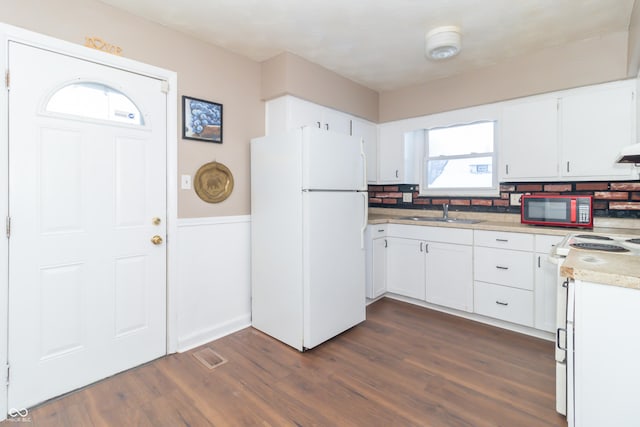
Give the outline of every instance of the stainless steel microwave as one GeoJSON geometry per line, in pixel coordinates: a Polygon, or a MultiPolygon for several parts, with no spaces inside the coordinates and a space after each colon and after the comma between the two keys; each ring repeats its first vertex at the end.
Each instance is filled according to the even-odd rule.
{"type": "Polygon", "coordinates": [[[593,228],[593,196],[575,195],[523,195],[521,199],[521,223],[548,226],[581,227],[586,228],[593,228]]]}

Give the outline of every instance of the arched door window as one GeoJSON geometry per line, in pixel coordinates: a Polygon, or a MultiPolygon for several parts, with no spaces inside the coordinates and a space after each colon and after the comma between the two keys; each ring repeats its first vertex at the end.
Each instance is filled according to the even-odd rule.
{"type": "Polygon", "coordinates": [[[105,84],[94,82],[75,82],[67,85],[58,90],[50,97],[44,111],[56,113],[120,123],[124,123],[136,125],[144,125],[144,119],[140,111],[131,99],[121,92],[105,84]]]}

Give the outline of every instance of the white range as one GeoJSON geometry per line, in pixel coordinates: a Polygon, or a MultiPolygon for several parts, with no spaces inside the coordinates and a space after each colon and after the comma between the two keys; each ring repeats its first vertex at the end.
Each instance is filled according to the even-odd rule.
{"type": "MultiPolygon", "coordinates": [[[[569,289],[569,280],[558,275],[556,348],[555,352],[556,366],[556,408],[558,412],[567,415],[569,426],[573,427],[575,411],[574,367],[573,338],[574,304],[573,294],[569,289]]],[[[637,263],[640,270],[640,263],[635,257],[640,256],[640,237],[636,235],[585,233],[576,232],[568,235],[557,245],[550,255],[558,264],[558,273],[564,260],[571,250],[575,249],[594,253],[588,256],[596,262],[598,261],[598,253],[613,253],[631,257],[630,262],[637,263]]]]}

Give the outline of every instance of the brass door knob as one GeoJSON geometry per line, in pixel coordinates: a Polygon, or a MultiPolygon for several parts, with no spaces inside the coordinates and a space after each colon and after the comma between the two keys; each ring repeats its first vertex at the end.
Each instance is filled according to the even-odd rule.
{"type": "Polygon", "coordinates": [[[159,245],[162,244],[163,240],[161,236],[157,235],[156,235],[151,238],[151,242],[155,245],[159,245]]]}
{"type": "Polygon", "coordinates": [[[152,224],[155,225],[159,225],[161,222],[161,218],[157,217],[153,217],[152,220],[152,224]]]}

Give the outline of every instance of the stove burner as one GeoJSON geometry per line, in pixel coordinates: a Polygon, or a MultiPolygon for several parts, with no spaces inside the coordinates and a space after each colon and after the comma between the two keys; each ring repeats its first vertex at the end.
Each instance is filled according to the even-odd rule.
{"type": "Polygon", "coordinates": [[[640,238],[633,238],[626,240],[626,242],[634,244],[640,244],[640,238]]]}
{"type": "Polygon", "coordinates": [[[580,249],[589,250],[596,250],[608,252],[629,252],[629,250],[620,246],[607,244],[597,243],[571,243],[570,246],[580,249]]]}
{"type": "Polygon", "coordinates": [[[577,235],[574,237],[579,238],[585,239],[600,240],[604,240],[602,241],[609,240],[614,240],[610,237],[599,235],[594,235],[584,234],[580,234],[582,235],[577,235]]]}

